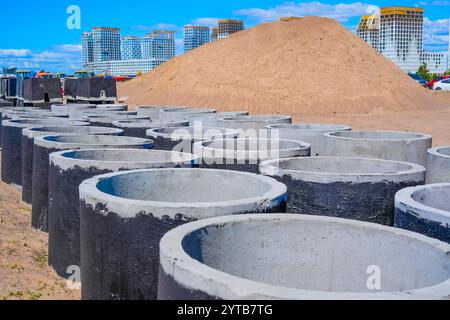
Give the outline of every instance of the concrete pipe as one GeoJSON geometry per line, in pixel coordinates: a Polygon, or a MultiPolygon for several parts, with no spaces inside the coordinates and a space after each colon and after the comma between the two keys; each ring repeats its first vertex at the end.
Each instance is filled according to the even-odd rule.
{"type": "Polygon", "coordinates": [[[244,111],[233,111],[229,112],[221,112],[206,114],[201,114],[191,115],[187,117],[190,126],[194,126],[196,122],[200,122],[203,126],[207,126],[211,127],[218,126],[218,120],[221,118],[233,116],[248,116],[250,112],[244,111]]]}
{"type": "Polygon", "coordinates": [[[140,116],[149,116],[152,121],[156,121],[159,120],[160,111],[163,110],[185,110],[188,108],[186,107],[176,107],[156,106],[140,106],[135,110],[137,110],[137,114],[140,116]]]}
{"type": "Polygon", "coordinates": [[[67,268],[71,266],[80,266],[80,243],[79,194],[78,188],[82,181],[95,176],[107,173],[135,169],[193,167],[198,165],[198,158],[192,154],[155,150],[95,149],[87,150],[83,149],[57,152],[50,154],[49,189],[49,240],[48,255],[49,263],[61,277],[68,277],[67,268]]]}
{"type": "Polygon", "coordinates": [[[130,137],[117,136],[83,135],[62,135],[56,136],[43,136],[34,138],[33,161],[32,190],[32,227],[44,231],[48,231],[48,189],[49,167],[49,156],[52,152],[75,149],[102,149],[106,148],[111,149],[115,148],[140,149],[151,149],[154,143],[150,140],[130,137]]]}
{"type": "Polygon", "coordinates": [[[200,168],[210,168],[243,171],[254,173],[259,173],[259,165],[263,160],[293,157],[310,157],[310,145],[300,141],[290,140],[251,139],[222,139],[220,140],[199,142],[194,144],[194,148],[193,153],[200,157],[200,168]]]}
{"type": "Polygon", "coordinates": [[[61,118],[56,116],[51,112],[49,111],[29,112],[22,112],[8,111],[3,114],[4,119],[31,119],[52,118],[61,118]]]}
{"type": "Polygon", "coordinates": [[[324,134],[326,145],[323,154],[325,156],[362,157],[411,162],[426,166],[427,154],[427,150],[431,148],[432,140],[432,136],[425,134],[412,132],[390,131],[338,131],[324,134]]]}
{"type": "Polygon", "coordinates": [[[193,143],[201,141],[228,138],[232,139],[238,137],[238,133],[236,130],[214,127],[171,127],[169,128],[158,128],[147,130],[147,136],[151,139],[155,141],[155,149],[166,150],[181,151],[191,153],[193,149],[193,143]]]}
{"type": "Polygon", "coordinates": [[[97,110],[104,111],[128,111],[128,105],[124,104],[100,104],[96,106],[97,108],[97,110]]]}
{"type": "Polygon", "coordinates": [[[433,148],[429,149],[427,153],[428,158],[427,161],[427,175],[426,182],[427,184],[440,183],[450,183],[450,146],[446,146],[442,147],[433,148]]]}
{"type": "Polygon", "coordinates": [[[440,183],[408,188],[401,190],[396,194],[395,201],[395,225],[396,227],[413,231],[450,243],[450,183],[440,183]]]}
{"type": "Polygon", "coordinates": [[[21,143],[22,153],[22,200],[27,203],[31,204],[32,200],[32,184],[33,162],[33,154],[34,138],[41,136],[62,134],[67,135],[67,134],[90,135],[123,135],[123,130],[119,129],[102,127],[80,126],[47,126],[45,127],[38,127],[26,128],[22,130],[22,139],[21,143]]]}
{"type": "Polygon", "coordinates": [[[124,130],[124,135],[129,136],[135,137],[146,138],[147,137],[146,132],[150,129],[172,127],[181,127],[189,125],[188,121],[174,121],[163,123],[158,121],[142,120],[116,120],[118,121],[113,121],[112,125],[117,128],[124,130]]]}
{"type": "Polygon", "coordinates": [[[226,117],[219,119],[217,125],[223,127],[237,129],[245,131],[250,130],[264,130],[268,125],[277,124],[288,124],[292,123],[292,119],[290,116],[278,115],[251,115],[249,116],[240,116],[226,117]]]}
{"type": "Polygon", "coordinates": [[[0,151],[1,149],[1,124],[3,120],[7,120],[12,118],[16,118],[16,116],[7,115],[12,111],[16,111],[13,109],[18,109],[23,111],[21,112],[30,111],[32,110],[30,109],[37,110],[42,110],[38,108],[31,108],[27,107],[25,108],[17,107],[13,107],[7,106],[9,107],[1,107],[0,110],[0,151]]]}
{"type": "Polygon", "coordinates": [[[19,186],[22,184],[22,148],[21,144],[22,138],[22,131],[24,128],[40,126],[83,126],[89,124],[85,122],[81,122],[71,121],[67,119],[57,119],[51,118],[49,119],[20,119],[16,120],[2,121],[2,138],[1,143],[2,149],[1,172],[1,178],[3,182],[19,186]]]}
{"type": "Polygon", "coordinates": [[[198,108],[176,109],[170,108],[169,108],[164,109],[160,110],[159,116],[159,120],[163,122],[174,121],[181,121],[186,120],[186,117],[194,115],[216,113],[216,109],[198,108]]]}
{"type": "Polygon", "coordinates": [[[268,129],[268,138],[277,137],[281,139],[297,140],[306,142],[311,144],[311,156],[318,156],[322,155],[325,144],[323,134],[328,132],[339,131],[350,131],[351,127],[335,124],[276,124],[265,127],[268,129]]]}
{"type": "Polygon", "coordinates": [[[97,176],[83,182],[80,186],[81,249],[82,299],[92,300],[113,299],[127,300],[144,299],[155,299],[157,294],[159,256],[159,241],[167,231],[181,224],[194,220],[218,216],[248,213],[285,212],[286,187],[275,180],[264,176],[241,172],[203,169],[152,169],[97,176]]]}
{"type": "Polygon", "coordinates": [[[273,177],[287,185],[289,198],[287,211],[295,213],[317,215],[324,215],[371,222],[392,226],[394,221],[394,203],[395,193],[403,188],[423,184],[425,180],[425,168],[417,164],[376,159],[331,157],[279,159],[263,162],[260,167],[261,174],[273,177]]]}
{"type": "Polygon", "coordinates": [[[113,122],[119,120],[149,120],[149,117],[133,115],[119,114],[107,114],[103,115],[93,115],[87,116],[88,121],[92,124],[90,125],[109,127],[114,127],[113,122]]]}
{"type": "Polygon", "coordinates": [[[158,300],[204,300],[211,299],[234,300],[348,300],[444,299],[450,295],[450,245],[409,231],[364,222],[327,217],[282,214],[250,215],[228,216],[202,220],[186,224],[168,232],[162,239],[160,245],[160,266],[158,292],[158,300]]]}
{"type": "Polygon", "coordinates": [[[83,111],[95,110],[96,106],[97,105],[89,104],[60,104],[58,105],[51,105],[51,110],[53,114],[61,116],[69,117],[70,113],[72,110],[83,111]]]}

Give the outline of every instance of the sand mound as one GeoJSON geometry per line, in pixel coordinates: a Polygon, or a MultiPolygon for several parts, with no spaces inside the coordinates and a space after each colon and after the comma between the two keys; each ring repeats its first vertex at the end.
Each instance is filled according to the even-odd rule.
{"type": "Polygon", "coordinates": [[[272,113],[298,115],[307,114],[359,113],[412,110],[426,110],[443,107],[444,101],[429,94],[398,68],[334,20],[325,18],[310,17],[295,21],[264,24],[235,34],[226,39],[208,44],[172,60],[150,72],[119,87],[119,96],[127,96],[129,105],[143,104],[184,105],[195,107],[212,107],[221,110],[247,110],[253,113],[272,113]]]}

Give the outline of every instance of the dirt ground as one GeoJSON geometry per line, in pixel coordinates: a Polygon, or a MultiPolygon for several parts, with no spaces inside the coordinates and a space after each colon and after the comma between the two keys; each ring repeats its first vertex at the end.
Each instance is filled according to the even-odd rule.
{"type": "MultiPolygon", "coordinates": [[[[80,291],[67,289],[65,280],[56,275],[47,264],[47,235],[42,232],[32,230],[30,226],[31,207],[21,202],[21,194],[17,189],[0,182],[0,300],[7,299],[80,299],[80,291]]],[[[350,125],[355,129],[402,130],[416,131],[433,134],[433,145],[450,145],[450,92],[440,93],[431,93],[438,94],[449,102],[449,109],[438,111],[378,112],[367,114],[351,114],[328,116],[294,116],[294,121],[305,123],[309,122],[338,123],[350,125]]]]}
{"type": "Polygon", "coordinates": [[[21,201],[21,194],[19,190],[0,182],[0,300],[20,299],[27,300],[55,300],[80,299],[80,290],[69,290],[64,279],[60,278],[47,264],[47,234],[31,229],[31,207],[21,201]]]}

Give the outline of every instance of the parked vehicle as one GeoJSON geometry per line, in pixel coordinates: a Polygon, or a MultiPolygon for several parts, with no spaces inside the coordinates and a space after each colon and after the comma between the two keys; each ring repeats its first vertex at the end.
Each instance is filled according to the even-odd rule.
{"type": "Polygon", "coordinates": [[[427,84],[427,88],[428,86],[431,90],[432,89],[435,83],[441,81],[441,80],[450,78],[450,75],[441,75],[443,76],[438,76],[434,79],[430,81],[427,84]]]}
{"type": "Polygon", "coordinates": [[[409,76],[419,84],[422,86],[426,86],[427,84],[426,80],[424,78],[417,74],[412,73],[408,73],[409,76]]]}
{"type": "Polygon", "coordinates": [[[443,79],[439,81],[434,83],[433,88],[435,90],[439,90],[450,91],[450,76],[449,78],[443,79]]]}

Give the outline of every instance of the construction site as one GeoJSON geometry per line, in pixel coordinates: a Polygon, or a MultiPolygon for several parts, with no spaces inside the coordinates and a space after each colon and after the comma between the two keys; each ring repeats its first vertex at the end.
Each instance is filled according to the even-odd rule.
{"type": "Polygon", "coordinates": [[[52,101],[44,94],[44,107],[37,98],[28,106],[1,105],[0,260],[0,300],[380,300],[449,300],[450,292],[450,92],[429,90],[418,84],[401,69],[333,19],[313,17],[290,17],[230,34],[219,40],[222,30],[217,29],[217,40],[169,60],[148,73],[121,84],[89,77],[67,81],[60,101],[52,101]],[[380,279],[370,281],[380,271],[380,279]]]}

